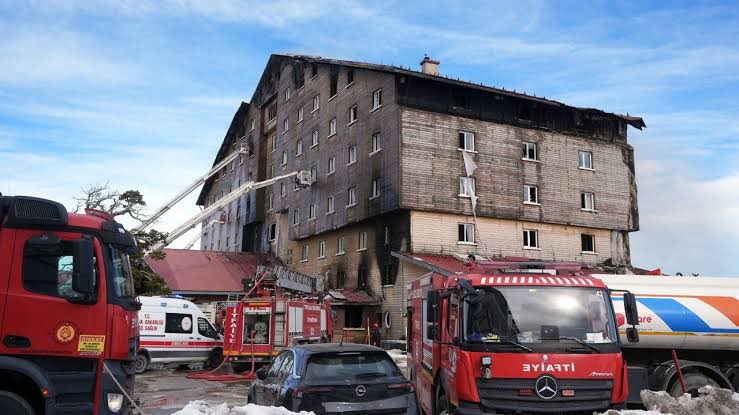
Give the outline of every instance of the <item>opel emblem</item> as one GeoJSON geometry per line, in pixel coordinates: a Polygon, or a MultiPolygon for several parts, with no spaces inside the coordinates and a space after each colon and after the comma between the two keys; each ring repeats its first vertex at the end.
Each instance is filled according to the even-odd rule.
{"type": "Polygon", "coordinates": [[[556,380],[552,376],[545,375],[538,378],[535,385],[535,390],[538,396],[543,399],[548,400],[553,398],[557,395],[558,387],[556,380]]]}
{"type": "Polygon", "coordinates": [[[358,397],[361,397],[365,395],[366,394],[366,390],[365,386],[361,385],[360,385],[355,388],[355,392],[358,397]]]}

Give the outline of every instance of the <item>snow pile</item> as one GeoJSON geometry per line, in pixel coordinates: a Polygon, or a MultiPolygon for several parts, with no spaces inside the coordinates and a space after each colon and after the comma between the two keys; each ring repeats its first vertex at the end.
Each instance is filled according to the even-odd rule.
{"type": "Polygon", "coordinates": [[[282,407],[269,407],[250,404],[243,406],[235,406],[230,409],[226,403],[218,405],[212,405],[202,401],[192,401],[182,409],[172,415],[316,415],[312,412],[308,412],[302,411],[299,413],[292,412],[282,407]]]}
{"type": "Polygon", "coordinates": [[[407,367],[407,353],[398,349],[390,349],[392,350],[387,350],[387,352],[390,356],[400,368],[404,368],[407,367]]]}
{"type": "Polygon", "coordinates": [[[728,389],[721,389],[708,386],[699,388],[699,397],[693,397],[689,394],[685,394],[677,398],[673,397],[664,391],[658,391],[642,390],[640,395],[643,403],[651,411],[618,411],[612,410],[605,413],[607,415],[667,414],[676,415],[732,415],[739,414],[739,394],[735,393],[728,389]]]}

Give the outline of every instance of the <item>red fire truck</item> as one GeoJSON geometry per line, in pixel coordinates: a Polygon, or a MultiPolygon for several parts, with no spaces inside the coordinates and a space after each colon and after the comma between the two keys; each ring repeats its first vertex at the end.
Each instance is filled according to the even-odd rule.
{"type": "MultiPolygon", "coordinates": [[[[589,413],[622,405],[628,394],[626,363],[622,358],[616,321],[609,289],[598,279],[585,276],[571,276],[542,273],[504,273],[479,266],[467,273],[449,276],[430,274],[409,284],[408,331],[409,365],[421,409],[427,414],[442,414],[454,411],[459,414],[510,413],[589,413]]],[[[636,305],[632,293],[623,292],[629,341],[638,342],[636,305]]]]}
{"type": "Polygon", "coordinates": [[[238,372],[250,366],[252,360],[257,364],[269,362],[284,348],[297,344],[327,342],[331,341],[332,331],[332,321],[329,301],[320,301],[317,295],[322,289],[316,278],[294,272],[282,267],[271,269],[260,267],[257,278],[244,299],[232,305],[227,306],[224,322],[224,357],[230,357],[231,363],[238,372]]]}
{"type": "Polygon", "coordinates": [[[47,200],[21,196],[0,196],[0,322],[0,414],[121,414],[130,412],[130,404],[124,395],[131,396],[134,385],[133,361],[137,350],[138,334],[137,312],[139,305],[135,299],[128,255],[136,249],[134,238],[106,213],[89,210],[84,214],[69,213],[61,204],[47,200]]]}

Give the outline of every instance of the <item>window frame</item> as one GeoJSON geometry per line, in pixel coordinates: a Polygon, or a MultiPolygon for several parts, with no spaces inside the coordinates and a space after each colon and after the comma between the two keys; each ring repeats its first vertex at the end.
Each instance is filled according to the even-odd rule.
{"type": "Polygon", "coordinates": [[[360,231],[358,237],[358,246],[357,251],[363,251],[367,250],[368,235],[368,231],[360,231]]]}
{"type": "Polygon", "coordinates": [[[319,145],[320,142],[319,137],[319,128],[318,130],[317,128],[313,130],[311,134],[311,147],[309,148],[313,148],[319,145]]]}
{"type": "Polygon", "coordinates": [[[321,240],[320,242],[319,240],[319,248],[318,259],[322,259],[326,257],[325,252],[326,245],[326,241],[325,240],[321,240]]]}
{"type": "Polygon", "coordinates": [[[523,229],[523,235],[522,244],[524,250],[541,250],[539,238],[537,229],[523,229]],[[532,244],[531,235],[533,235],[533,242],[533,246],[532,244]]]}
{"type": "Polygon", "coordinates": [[[476,188],[476,177],[460,176],[459,181],[460,193],[456,196],[460,197],[469,198],[473,195],[467,193],[467,186],[465,185],[466,181],[471,180],[472,182],[472,189],[475,195],[477,195],[476,188]]]}
{"type": "Polygon", "coordinates": [[[346,125],[351,125],[358,121],[358,106],[359,105],[355,104],[349,108],[349,123],[346,125]]]}
{"type": "Polygon", "coordinates": [[[291,224],[294,226],[296,226],[300,224],[300,209],[298,208],[294,208],[292,213],[292,217],[291,224]]]}
{"type": "Polygon", "coordinates": [[[381,140],[382,138],[381,132],[377,132],[373,133],[371,137],[371,150],[370,155],[372,155],[382,150],[381,140]]]}
{"type": "Polygon", "coordinates": [[[330,175],[335,173],[336,171],[336,163],[335,156],[331,156],[327,161],[328,165],[327,170],[328,170],[327,175],[330,175]]]}
{"type": "Polygon", "coordinates": [[[535,142],[522,142],[523,149],[523,153],[522,160],[527,161],[538,162],[540,161],[539,157],[539,153],[538,144],[535,142]],[[533,151],[533,158],[529,157],[531,148],[533,151]]]}
{"type": "Polygon", "coordinates": [[[310,112],[313,113],[319,110],[320,108],[320,94],[318,94],[313,97],[312,111],[310,112]]]}
{"type": "Polygon", "coordinates": [[[530,184],[524,184],[524,196],[523,203],[530,205],[536,205],[540,206],[541,205],[539,197],[538,186],[530,184]],[[531,198],[532,194],[532,189],[534,198],[531,198]]]}
{"type": "Polygon", "coordinates": [[[354,144],[348,147],[348,160],[347,165],[351,165],[357,162],[357,146],[358,145],[354,144]]]}
{"type": "Polygon", "coordinates": [[[345,241],[344,236],[341,236],[337,237],[337,256],[346,254],[345,253],[345,241]]]}
{"type": "Polygon", "coordinates": [[[301,257],[301,262],[307,262],[309,258],[309,245],[305,244],[303,246],[302,244],[301,257]]]}
{"type": "Polygon", "coordinates": [[[581,171],[582,170],[594,171],[593,164],[593,155],[591,151],[582,150],[578,150],[578,167],[581,171]],[[589,166],[584,165],[583,161],[583,155],[587,155],[587,161],[589,162],[589,166]]]}
{"type": "Polygon", "coordinates": [[[335,212],[335,199],[333,195],[329,195],[327,198],[327,210],[326,215],[331,214],[335,212]]]}
{"type": "Polygon", "coordinates": [[[474,224],[470,223],[458,223],[458,239],[457,243],[461,245],[477,245],[475,234],[474,224]],[[467,240],[467,236],[471,236],[471,240],[467,240]],[[462,239],[459,238],[462,236],[462,239]]]}
{"type": "Polygon", "coordinates": [[[369,199],[373,199],[377,198],[381,196],[381,185],[380,178],[373,178],[372,181],[371,195],[369,199]]]}
{"type": "Polygon", "coordinates": [[[581,211],[592,212],[597,212],[595,204],[595,199],[594,192],[581,192],[581,211]],[[591,205],[588,208],[588,202],[591,205]]]}
{"type": "Polygon", "coordinates": [[[348,196],[347,200],[348,202],[347,207],[352,207],[357,205],[356,189],[356,185],[348,188],[348,196]]]}
{"type": "Polygon", "coordinates": [[[298,139],[296,143],[296,157],[299,156],[301,156],[303,153],[303,143],[301,139],[298,139]]]}
{"type": "Polygon", "coordinates": [[[373,92],[372,99],[372,110],[370,111],[374,111],[382,107],[382,88],[379,88],[373,92]]]}
{"type": "Polygon", "coordinates": [[[477,153],[475,146],[475,134],[476,133],[464,130],[460,130],[458,136],[459,140],[459,144],[458,149],[470,153],[477,153]],[[471,145],[471,149],[466,147],[470,138],[471,145]]]}
{"type": "Polygon", "coordinates": [[[336,116],[329,121],[329,133],[327,137],[332,137],[336,135],[337,133],[337,121],[336,116]]]}
{"type": "Polygon", "coordinates": [[[581,253],[584,254],[588,254],[597,255],[597,250],[595,236],[596,235],[583,233],[581,235],[581,253]],[[590,244],[592,248],[592,250],[586,250],[585,241],[586,243],[586,237],[590,237],[590,244]]]}
{"type": "Polygon", "coordinates": [[[298,116],[297,123],[301,123],[304,119],[304,111],[303,107],[302,107],[298,109],[298,116]]]}

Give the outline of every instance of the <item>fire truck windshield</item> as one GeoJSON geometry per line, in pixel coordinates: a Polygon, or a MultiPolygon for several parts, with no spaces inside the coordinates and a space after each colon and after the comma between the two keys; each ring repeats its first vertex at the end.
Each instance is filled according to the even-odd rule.
{"type": "Polygon", "coordinates": [[[477,295],[466,298],[463,304],[463,330],[465,342],[469,344],[482,343],[486,346],[497,343],[501,345],[516,343],[532,349],[550,349],[564,344],[569,348],[578,348],[591,351],[601,351],[601,346],[614,345],[618,339],[607,291],[603,289],[589,288],[553,287],[498,287],[479,289],[477,295]]]}
{"type": "Polygon", "coordinates": [[[113,295],[120,298],[133,298],[135,294],[130,261],[128,255],[124,250],[109,244],[108,247],[111,263],[112,277],[111,282],[113,295]]]}

